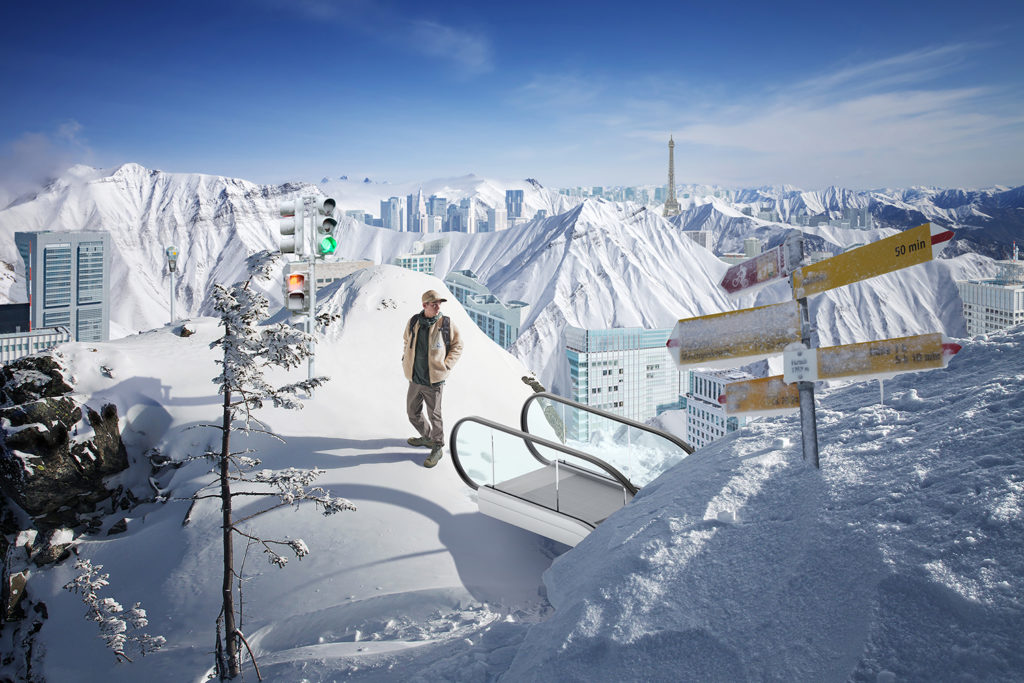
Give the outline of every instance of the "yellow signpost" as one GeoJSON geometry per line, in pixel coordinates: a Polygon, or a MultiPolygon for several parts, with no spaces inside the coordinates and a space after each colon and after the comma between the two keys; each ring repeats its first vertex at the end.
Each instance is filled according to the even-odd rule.
{"type": "Polygon", "coordinates": [[[907,372],[945,368],[950,357],[960,350],[958,345],[946,342],[940,332],[922,335],[815,349],[798,348],[785,350],[784,355],[785,372],[783,376],[786,382],[830,380],[856,376],[884,377],[907,372]]]}
{"type": "Polygon", "coordinates": [[[933,228],[928,222],[892,236],[840,254],[825,260],[795,269],[792,275],[793,298],[800,299],[831,289],[932,260],[953,236],[952,231],[933,228]]]}
{"type": "Polygon", "coordinates": [[[761,357],[781,353],[787,345],[801,339],[799,308],[796,302],[789,302],[680,320],[671,333],[667,345],[677,365],[681,367],[696,365],[712,366],[725,364],[736,365],[736,360],[761,357]]]}
{"type": "Polygon", "coordinates": [[[791,412],[799,409],[799,392],[796,384],[787,384],[781,375],[770,377],[732,382],[726,385],[725,395],[718,400],[724,404],[726,413],[730,415],[744,414],[749,415],[773,415],[791,412]]]}
{"type": "MultiPolygon", "coordinates": [[[[772,414],[799,410],[804,454],[819,467],[813,382],[857,376],[882,377],[905,372],[943,368],[960,347],[944,341],[940,333],[816,349],[816,334],[810,318],[809,296],[931,260],[952,240],[953,232],[925,224],[820,262],[792,269],[791,284],[795,301],[680,320],[666,342],[677,366],[734,366],[748,359],[784,353],[784,375],[729,383],[719,401],[725,405],[726,414],[772,414]]],[[[728,270],[720,285],[730,295],[743,293],[779,278],[792,264],[802,259],[802,241],[786,239],[794,254],[779,248],[728,270]]]]}

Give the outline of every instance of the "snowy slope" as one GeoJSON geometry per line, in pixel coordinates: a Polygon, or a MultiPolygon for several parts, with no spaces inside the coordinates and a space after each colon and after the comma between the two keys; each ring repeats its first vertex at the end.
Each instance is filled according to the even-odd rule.
{"type": "MultiPolygon", "coordinates": [[[[301,411],[265,411],[262,415],[287,444],[255,438],[249,442],[268,468],[319,467],[328,471],[317,483],[356,503],[359,511],[323,518],[311,509],[285,509],[260,518],[252,526],[271,538],[303,537],[313,553],[277,570],[254,548],[245,563],[246,631],[269,665],[312,658],[320,645],[333,654],[419,645],[449,639],[468,628],[541,607],[540,574],[550,564],[552,543],[479,515],[467,489],[448,462],[430,471],[420,466],[428,451],[407,447],[405,438],[414,434],[405,417],[406,382],[400,366],[402,330],[426,288],[444,290],[438,279],[387,266],[354,274],[325,299],[325,308],[343,313],[343,321],[318,347],[317,372],[333,378],[301,411]]],[[[47,681],[198,681],[209,666],[218,596],[219,505],[212,501],[200,502],[185,528],[186,497],[208,480],[207,465],[198,460],[160,478],[172,499],[167,504],[145,504],[131,513],[124,535],[80,538],[79,556],[91,558],[111,575],[111,595],[129,603],[140,599],[151,616],[150,632],[167,636],[169,647],[130,666],[116,664],[85,619],[79,598],[59,589],[72,576],[70,563],[36,575],[28,590],[50,608],[45,631],[47,681]]],[[[168,327],[104,344],[63,346],[80,392],[95,405],[112,399],[120,406],[128,451],[137,461],[149,447],[181,460],[219,442],[214,431],[196,426],[219,419],[219,398],[211,380],[218,372],[209,343],[219,332],[213,319],[198,319],[193,337],[177,337],[168,327]],[[113,379],[100,374],[101,363],[113,369],[113,379]]],[[[511,424],[530,390],[521,380],[526,370],[476,329],[456,302],[444,306],[465,337],[465,351],[445,390],[446,427],[466,414],[480,414],[511,424]]],[[[256,506],[242,504],[239,517],[256,506]]],[[[131,482],[146,492],[145,480],[131,482]]]]}
{"type": "MultiPolygon", "coordinates": [[[[329,291],[324,305],[344,318],[319,346],[317,368],[335,378],[299,412],[265,411],[264,417],[288,442],[254,441],[267,467],[318,466],[327,471],[320,483],[357,503],[359,511],[324,519],[311,510],[275,512],[255,525],[266,535],[303,537],[314,554],[277,570],[254,550],[246,561],[245,622],[267,680],[470,681],[505,680],[1015,680],[1024,666],[1020,638],[1024,625],[1024,474],[1019,445],[1024,437],[1024,331],[969,341],[946,369],[887,380],[884,406],[873,382],[818,393],[818,426],[823,468],[818,472],[801,459],[796,417],[760,422],[718,441],[664,474],[572,551],[477,514],[474,500],[446,459],[433,471],[419,467],[425,450],[407,448],[398,337],[422,290],[442,287],[436,279],[385,266],[355,273],[329,291]]],[[[111,573],[110,594],[124,601],[142,600],[151,617],[150,631],[168,637],[168,649],[130,664],[115,664],[76,597],[59,589],[72,575],[68,564],[35,573],[28,590],[47,604],[50,616],[41,634],[47,680],[200,681],[210,663],[219,576],[216,542],[219,511],[213,501],[199,506],[184,529],[185,496],[206,480],[204,464],[194,461],[162,479],[173,500],[132,510],[125,534],[78,538],[78,552],[111,573]]],[[[63,346],[81,391],[93,403],[118,401],[132,457],[153,446],[178,459],[202,451],[216,434],[194,426],[218,415],[210,341],[218,334],[213,320],[196,320],[197,335],[181,339],[166,328],[104,344],[63,346]],[[114,368],[113,379],[99,373],[101,363],[114,368]]],[[[446,421],[480,413],[511,425],[528,390],[519,380],[524,368],[474,330],[457,303],[445,308],[466,335],[466,351],[446,390],[446,421]]]]}
{"type": "Polygon", "coordinates": [[[877,385],[861,383],[819,396],[818,429],[822,466],[819,472],[801,459],[798,418],[758,423],[700,451],[645,488],[632,503],[555,564],[544,577],[555,616],[530,630],[507,674],[508,680],[819,680],[1018,680],[1024,667],[1024,465],[1019,444],[1024,437],[1024,328],[1010,334],[968,343],[945,371],[905,375],[886,383],[886,403],[880,406],[877,385]]]}

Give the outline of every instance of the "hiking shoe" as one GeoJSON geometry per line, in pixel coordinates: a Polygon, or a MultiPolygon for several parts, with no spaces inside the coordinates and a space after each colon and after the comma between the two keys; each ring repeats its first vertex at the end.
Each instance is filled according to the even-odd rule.
{"type": "Polygon", "coordinates": [[[424,461],[423,466],[427,468],[432,468],[440,461],[443,455],[443,447],[440,445],[434,445],[428,458],[424,461]]]}
{"type": "Polygon", "coordinates": [[[421,447],[431,447],[435,444],[430,438],[419,436],[421,437],[412,437],[407,439],[407,443],[412,446],[421,447]]]}

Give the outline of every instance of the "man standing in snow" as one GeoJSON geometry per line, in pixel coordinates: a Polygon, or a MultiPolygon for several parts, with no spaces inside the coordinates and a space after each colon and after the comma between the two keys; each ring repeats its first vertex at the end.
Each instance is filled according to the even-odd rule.
{"type": "Polygon", "coordinates": [[[406,325],[404,335],[403,368],[410,385],[407,394],[407,411],[409,419],[421,436],[408,438],[409,445],[431,447],[431,453],[423,464],[429,468],[435,466],[441,458],[445,437],[442,419],[442,395],[445,380],[461,355],[463,348],[458,330],[448,317],[440,314],[440,304],[446,301],[433,290],[428,290],[422,296],[422,312],[415,314],[406,325]],[[426,417],[422,414],[425,406],[426,417]]]}

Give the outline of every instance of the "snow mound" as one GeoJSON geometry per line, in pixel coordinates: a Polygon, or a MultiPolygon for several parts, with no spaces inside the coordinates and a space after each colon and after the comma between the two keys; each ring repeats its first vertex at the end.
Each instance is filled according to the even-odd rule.
{"type": "Polygon", "coordinates": [[[568,554],[558,559],[544,577],[555,616],[530,629],[507,673],[508,680],[874,680],[894,675],[897,680],[1017,679],[1024,668],[1020,637],[1024,627],[1024,462],[1018,457],[1024,433],[1024,328],[986,341],[970,341],[945,371],[904,375],[886,382],[896,400],[881,406],[873,383],[851,385],[819,397],[820,472],[801,459],[798,419],[757,423],[696,453],[660,477],[568,554]]]}

